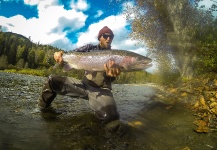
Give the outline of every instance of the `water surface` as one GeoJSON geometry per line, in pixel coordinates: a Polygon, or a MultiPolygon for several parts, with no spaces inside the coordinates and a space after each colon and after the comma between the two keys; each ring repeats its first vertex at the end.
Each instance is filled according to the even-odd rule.
{"type": "Polygon", "coordinates": [[[209,150],[217,148],[216,142],[217,138],[216,133],[198,134],[192,130],[196,127],[193,125],[194,117],[193,113],[184,106],[185,105],[180,103],[168,109],[168,105],[164,102],[153,100],[153,95],[158,91],[154,87],[145,85],[113,85],[113,89],[114,95],[121,118],[120,119],[122,122],[131,124],[134,127],[131,134],[127,136],[115,136],[104,131],[104,125],[100,124],[89,109],[88,102],[82,99],[77,99],[65,96],[57,96],[52,106],[53,110],[48,113],[36,113],[34,112],[42,85],[46,78],[34,76],[5,73],[0,73],[0,114],[0,149],[69,149],[131,149],[176,150],[188,149],[195,150],[209,150]]]}

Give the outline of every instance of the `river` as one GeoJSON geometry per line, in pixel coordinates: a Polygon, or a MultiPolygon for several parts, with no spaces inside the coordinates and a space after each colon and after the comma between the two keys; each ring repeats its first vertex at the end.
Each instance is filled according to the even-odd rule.
{"type": "Polygon", "coordinates": [[[117,135],[117,133],[109,133],[104,131],[106,125],[101,125],[92,114],[89,108],[87,101],[59,95],[52,104],[53,111],[48,113],[35,113],[36,106],[40,91],[46,78],[35,76],[0,72],[0,124],[0,150],[20,149],[24,150],[33,149],[55,149],[106,149],[117,149],[115,150],[126,149],[169,150],[206,150],[217,149],[216,141],[217,137],[215,133],[199,134],[193,131],[195,127],[193,123],[195,117],[192,111],[186,108],[184,104],[179,103],[172,107],[168,103],[152,99],[158,90],[155,87],[147,85],[119,85],[117,84],[113,85],[113,92],[121,118],[119,120],[125,124],[130,124],[133,128],[128,135],[117,135]]]}

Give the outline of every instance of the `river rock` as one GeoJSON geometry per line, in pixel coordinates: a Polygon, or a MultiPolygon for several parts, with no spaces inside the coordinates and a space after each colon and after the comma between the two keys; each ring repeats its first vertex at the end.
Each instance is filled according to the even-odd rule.
{"type": "Polygon", "coordinates": [[[117,121],[108,122],[110,123],[106,124],[105,129],[108,133],[112,134],[114,133],[121,137],[129,133],[130,133],[132,127],[127,124],[124,123],[119,120],[115,120],[117,121]]]}

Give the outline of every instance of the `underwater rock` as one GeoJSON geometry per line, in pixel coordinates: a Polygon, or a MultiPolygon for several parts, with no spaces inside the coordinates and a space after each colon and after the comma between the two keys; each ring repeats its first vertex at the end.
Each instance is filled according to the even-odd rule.
{"type": "Polygon", "coordinates": [[[106,124],[105,129],[107,133],[111,134],[115,134],[119,136],[120,137],[121,137],[131,132],[132,127],[129,125],[120,121],[121,120],[115,120],[117,121],[108,122],[110,123],[106,124]]]}

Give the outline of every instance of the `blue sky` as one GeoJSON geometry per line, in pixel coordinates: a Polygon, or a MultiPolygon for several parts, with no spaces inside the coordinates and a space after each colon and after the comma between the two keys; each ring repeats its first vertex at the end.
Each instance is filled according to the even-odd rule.
{"type": "Polygon", "coordinates": [[[71,50],[81,46],[85,44],[91,43],[96,44],[98,43],[97,36],[98,32],[102,27],[107,26],[112,29],[115,35],[112,46],[113,49],[122,49],[131,50],[139,53],[145,55],[146,51],[144,47],[138,46],[140,45],[135,46],[136,41],[133,41],[128,38],[128,34],[130,33],[129,24],[125,19],[123,15],[124,8],[128,5],[132,5],[132,2],[128,1],[127,3],[115,3],[119,0],[0,0],[0,25],[2,25],[4,33],[5,31],[12,32],[20,34],[25,36],[28,38],[29,36],[34,43],[38,42],[42,44],[49,44],[64,50],[71,50]]]}

